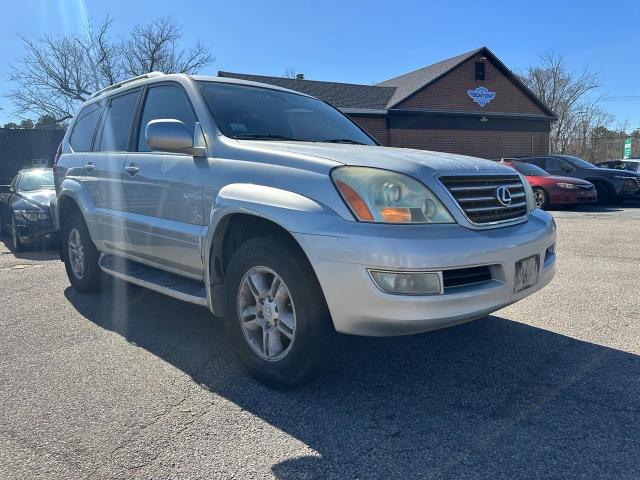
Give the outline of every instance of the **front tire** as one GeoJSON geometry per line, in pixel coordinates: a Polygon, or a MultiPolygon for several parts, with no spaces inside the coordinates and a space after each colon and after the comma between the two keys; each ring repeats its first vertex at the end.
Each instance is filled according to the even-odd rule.
{"type": "Polygon", "coordinates": [[[545,190],[541,188],[537,187],[533,189],[534,195],[534,199],[537,207],[544,210],[548,207],[549,198],[545,190]]]}
{"type": "Polygon", "coordinates": [[[615,198],[615,194],[613,193],[611,188],[606,183],[595,181],[597,182],[593,182],[597,193],[597,205],[608,205],[614,202],[615,198]]]}
{"type": "Polygon", "coordinates": [[[283,236],[269,236],[251,239],[240,246],[234,253],[228,264],[225,281],[227,303],[225,313],[226,330],[243,366],[253,378],[274,388],[287,388],[308,381],[330,364],[333,328],[322,290],[306,257],[294,242],[283,236]]]}
{"type": "Polygon", "coordinates": [[[15,253],[24,251],[25,247],[23,242],[21,241],[20,236],[18,232],[16,224],[15,218],[12,214],[11,227],[11,233],[13,249],[15,253]]]}
{"type": "Polygon", "coordinates": [[[91,239],[85,223],[81,216],[77,213],[73,213],[67,217],[64,223],[62,231],[62,245],[65,268],[70,282],[73,288],[82,293],[91,293],[99,291],[101,286],[102,273],[98,264],[99,254],[91,239]]]}

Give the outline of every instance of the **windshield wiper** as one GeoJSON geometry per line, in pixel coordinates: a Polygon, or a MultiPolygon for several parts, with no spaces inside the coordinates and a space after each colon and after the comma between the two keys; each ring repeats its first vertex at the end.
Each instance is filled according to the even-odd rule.
{"type": "Polygon", "coordinates": [[[297,141],[301,141],[301,140],[293,138],[280,135],[272,134],[243,134],[239,135],[236,135],[231,138],[243,140],[245,139],[252,140],[282,140],[297,141]]]}
{"type": "Polygon", "coordinates": [[[334,143],[354,144],[359,145],[365,145],[364,143],[356,141],[351,139],[345,138],[340,138],[336,139],[330,139],[320,140],[317,142],[334,143]]]}

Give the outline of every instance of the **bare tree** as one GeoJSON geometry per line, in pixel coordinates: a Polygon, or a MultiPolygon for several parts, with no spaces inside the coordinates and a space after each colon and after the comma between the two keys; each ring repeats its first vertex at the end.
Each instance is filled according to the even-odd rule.
{"type": "Polygon", "coordinates": [[[296,74],[296,70],[294,67],[290,67],[286,69],[282,76],[284,78],[292,79],[296,79],[297,73],[296,74]]]}
{"type": "Polygon", "coordinates": [[[520,75],[525,84],[557,115],[558,119],[553,125],[550,139],[552,151],[558,153],[564,153],[567,149],[586,112],[593,110],[598,103],[598,99],[588,96],[600,87],[598,75],[586,70],[576,73],[569,70],[563,56],[550,52],[541,55],[541,61],[539,65],[530,67],[520,75]]]}
{"type": "Polygon", "coordinates": [[[70,119],[79,104],[86,100],[93,92],[128,77],[156,70],[168,73],[177,72],[194,73],[213,61],[209,48],[199,40],[193,48],[186,49],[179,47],[183,34],[173,19],[156,19],[145,25],[138,25],[122,39],[114,40],[108,34],[114,20],[108,17],[97,26],[90,20],[81,34],[56,36],[48,35],[34,39],[21,37],[26,51],[11,65],[10,78],[17,86],[6,95],[14,102],[16,116],[22,117],[30,114],[51,116],[59,123],[70,119]]]}
{"type": "Polygon", "coordinates": [[[123,66],[126,76],[135,76],[154,71],[160,71],[166,73],[178,72],[183,73],[194,73],[214,60],[208,48],[204,43],[198,41],[195,46],[189,49],[180,49],[177,44],[184,35],[173,19],[169,18],[158,18],[145,25],[137,25],[130,34],[128,39],[123,42],[122,46],[123,66]]]}

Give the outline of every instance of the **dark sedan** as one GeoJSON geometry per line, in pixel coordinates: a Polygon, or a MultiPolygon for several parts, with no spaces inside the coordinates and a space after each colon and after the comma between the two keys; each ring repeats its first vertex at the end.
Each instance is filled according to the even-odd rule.
{"type": "Polygon", "coordinates": [[[37,240],[52,238],[56,232],[50,213],[50,201],[55,195],[54,181],[52,169],[39,168],[22,169],[12,181],[7,191],[0,193],[0,233],[10,233],[13,241],[14,251],[20,251],[24,246],[37,240]]]}

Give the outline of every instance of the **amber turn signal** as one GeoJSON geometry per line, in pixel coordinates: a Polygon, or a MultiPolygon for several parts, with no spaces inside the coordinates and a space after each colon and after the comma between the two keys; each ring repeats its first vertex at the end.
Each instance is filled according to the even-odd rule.
{"type": "Polygon", "coordinates": [[[373,221],[374,217],[358,193],[351,187],[345,183],[337,179],[335,182],[344,199],[351,208],[360,221],[373,221]]]}
{"type": "Polygon", "coordinates": [[[411,211],[407,208],[396,208],[386,207],[381,209],[380,214],[385,222],[396,223],[411,223],[411,211]]]}

